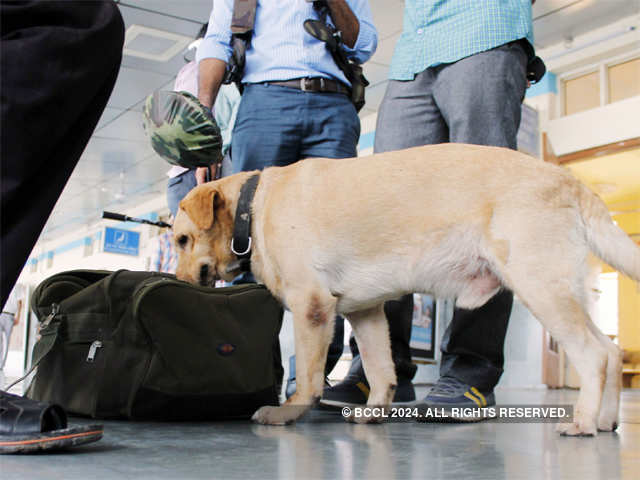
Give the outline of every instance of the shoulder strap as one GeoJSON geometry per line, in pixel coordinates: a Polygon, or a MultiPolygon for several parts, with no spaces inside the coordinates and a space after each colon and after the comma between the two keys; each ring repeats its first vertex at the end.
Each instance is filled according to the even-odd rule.
{"type": "Polygon", "coordinates": [[[231,31],[233,35],[244,35],[249,34],[253,31],[257,6],[257,0],[234,0],[234,5],[231,26],[231,31]]]}
{"type": "Polygon", "coordinates": [[[245,55],[250,43],[255,21],[257,5],[257,0],[234,0],[234,5],[231,26],[231,45],[233,50],[232,55],[228,63],[223,83],[228,84],[235,83],[241,95],[243,91],[242,79],[245,63],[245,55]]]}
{"type": "Polygon", "coordinates": [[[368,81],[365,77],[361,66],[348,58],[344,49],[340,32],[332,25],[328,23],[329,13],[329,8],[325,1],[317,0],[313,2],[313,7],[317,14],[320,20],[308,19],[304,21],[303,26],[308,33],[320,41],[324,42],[338,68],[342,71],[351,84],[351,100],[358,112],[365,105],[365,87],[369,85],[368,81]]]}

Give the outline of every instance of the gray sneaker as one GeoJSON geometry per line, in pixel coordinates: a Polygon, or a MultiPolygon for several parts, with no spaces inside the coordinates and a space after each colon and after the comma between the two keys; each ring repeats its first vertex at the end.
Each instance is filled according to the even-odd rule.
{"type": "Polygon", "coordinates": [[[494,391],[484,392],[451,376],[442,376],[423,400],[419,402],[419,407],[424,411],[420,420],[426,422],[477,422],[496,417],[491,407],[496,406],[494,391]]]}

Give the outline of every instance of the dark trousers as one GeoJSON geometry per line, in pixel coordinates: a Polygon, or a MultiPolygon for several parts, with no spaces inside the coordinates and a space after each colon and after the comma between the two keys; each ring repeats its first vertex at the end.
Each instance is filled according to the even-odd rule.
{"type": "MultiPolygon", "coordinates": [[[[516,148],[516,137],[521,115],[521,105],[526,89],[526,76],[527,54],[521,43],[514,42],[466,58],[454,63],[430,68],[418,74],[413,81],[390,81],[378,114],[374,151],[380,152],[436,143],[455,142],[516,148]]],[[[498,382],[503,370],[503,347],[513,300],[512,292],[501,291],[485,305],[475,310],[455,309],[453,319],[444,336],[441,347],[442,355],[440,374],[453,376],[482,390],[491,390],[498,382]]],[[[389,321],[392,348],[396,370],[400,376],[399,363],[410,363],[409,344],[412,316],[412,295],[400,299],[401,308],[385,309],[389,321]]],[[[429,161],[425,158],[425,169],[429,169],[429,161]]]]}
{"type": "Polygon", "coordinates": [[[99,1],[36,1],[4,2],[0,3],[1,33],[1,174],[2,184],[0,256],[1,266],[0,293],[3,306],[55,204],[83,151],[108,101],[120,66],[124,36],[124,24],[117,6],[112,0],[99,1]]]}
{"type": "MultiPolygon", "coordinates": [[[[412,363],[409,342],[411,334],[413,305],[413,295],[407,295],[397,300],[386,302],[384,306],[385,315],[389,321],[392,355],[397,376],[407,379],[412,379],[416,373],[417,367],[412,363]]],[[[337,315],[335,322],[333,339],[329,348],[325,370],[325,375],[329,375],[339,360],[343,352],[344,338],[344,319],[337,315]]],[[[358,345],[352,333],[349,340],[350,350],[354,358],[359,355],[358,345]]]]}

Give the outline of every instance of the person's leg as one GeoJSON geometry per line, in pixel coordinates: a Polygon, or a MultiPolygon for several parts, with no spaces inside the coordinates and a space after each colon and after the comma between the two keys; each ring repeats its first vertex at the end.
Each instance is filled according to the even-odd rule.
{"type": "Polygon", "coordinates": [[[177,176],[168,179],[167,188],[167,202],[170,212],[175,220],[179,207],[180,201],[198,184],[195,175],[195,170],[188,170],[177,176]]]}
{"type": "MultiPolygon", "coordinates": [[[[384,304],[384,311],[388,324],[390,332],[391,347],[397,382],[396,390],[393,399],[394,403],[409,402],[415,400],[415,391],[411,381],[418,367],[412,363],[409,341],[411,335],[413,304],[413,294],[403,296],[399,300],[389,301],[384,304]]],[[[349,340],[350,347],[353,359],[345,378],[339,383],[324,390],[321,403],[330,406],[343,406],[347,404],[358,404],[367,402],[369,391],[369,383],[366,377],[355,336],[352,334],[349,340]]]]}
{"type": "MultiPolygon", "coordinates": [[[[261,170],[270,166],[286,166],[301,159],[300,150],[303,110],[304,112],[304,93],[290,88],[271,85],[256,84],[246,86],[243,93],[232,135],[232,154],[231,167],[232,173],[257,169],[261,170]]],[[[287,398],[295,392],[295,372],[290,372],[285,390],[287,398]]],[[[250,283],[256,282],[251,273],[242,275],[235,280],[233,284],[250,283]]],[[[280,350],[279,343],[274,348],[279,360],[280,350]]],[[[282,378],[283,369],[278,375],[282,378]]]]}
{"type": "Polygon", "coordinates": [[[517,133],[520,123],[521,109],[527,86],[526,73],[527,56],[520,43],[514,42],[461,60],[455,63],[440,67],[436,69],[437,74],[434,86],[434,95],[450,131],[450,142],[504,147],[517,149],[517,133]]]}
{"type": "MultiPolygon", "coordinates": [[[[433,97],[434,75],[430,68],[416,76],[414,80],[408,82],[390,81],[378,114],[374,147],[374,153],[404,149],[422,145],[443,143],[448,140],[449,130],[433,97]]],[[[410,342],[413,311],[413,295],[409,294],[397,300],[390,301],[385,304],[385,313],[389,322],[389,328],[391,340],[392,354],[398,377],[412,379],[417,369],[411,360],[410,342]]]]}
{"type": "MultiPolygon", "coordinates": [[[[285,166],[300,160],[300,142],[302,123],[301,118],[304,106],[303,98],[298,94],[303,93],[290,88],[266,84],[248,84],[244,89],[232,135],[232,174],[243,171],[260,170],[272,166],[285,166]]],[[[255,283],[255,277],[249,272],[241,275],[234,280],[233,284],[255,283]]]]}
{"type": "Polygon", "coordinates": [[[265,168],[271,166],[284,166],[298,161],[301,157],[300,151],[301,135],[303,124],[304,98],[301,96],[304,92],[282,86],[258,84],[245,86],[232,135],[232,173],[265,168]]]}
{"type": "Polygon", "coordinates": [[[328,350],[327,361],[325,367],[325,376],[328,376],[339,360],[343,353],[344,347],[344,318],[341,316],[336,316],[335,318],[333,338],[328,350]]]}
{"type": "Polygon", "coordinates": [[[0,304],[4,303],[89,139],[111,94],[120,65],[124,35],[124,25],[117,6],[113,1],[76,3],[35,1],[31,2],[2,2],[0,13],[2,25],[1,55],[1,159],[2,195],[0,304]]]}
{"type": "Polygon", "coordinates": [[[503,371],[504,358],[503,351],[505,337],[513,301],[513,294],[508,290],[502,290],[483,306],[474,310],[455,308],[454,316],[443,337],[441,346],[442,356],[440,368],[440,376],[451,376],[470,386],[474,386],[480,391],[489,394],[498,382],[503,371]]]}
{"type": "Polygon", "coordinates": [[[357,146],[360,135],[360,121],[353,105],[346,95],[337,93],[302,93],[305,101],[303,113],[303,130],[300,154],[301,158],[323,157],[339,159],[357,157],[357,146]]]}
{"type": "MultiPolygon", "coordinates": [[[[439,106],[449,126],[451,142],[468,143],[516,148],[516,136],[520,121],[521,104],[526,88],[526,55],[520,44],[514,43],[472,56],[455,63],[438,68],[434,91],[439,106]]],[[[473,396],[482,404],[491,404],[495,402],[492,392],[502,373],[504,361],[503,353],[504,341],[514,297],[510,291],[505,290],[500,292],[485,305],[475,310],[455,309],[452,321],[444,335],[441,347],[442,357],[439,383],[427,396],[427,403],[476,402],[468,397],[473,396]]]]}
{"type": "MultiPolygon", "coordinates": [[[[322,94],[314,93],[305,95],[304,129],[301,146],[301,158],[322,157],[339,159],[344,158],[351,158],[357,156],[357,145],[360,134],[360,122],[354,107],[346,95],[326,93],[322,94]]],[[[336,316],[332,343],[330,344],[325,369],[325,375],[329,374],[337,363],[343,352],[344,344],[344,319],[340,316],[336,316]]]]}
{"type": "Polygon", "coordinates": [[[428,69],[416,75],[414,81],[402,81],[390,80],[378,112],[374,145],[374,153],[379,153],[430,144],[435,144],[447,142],[449,138],[449,131],[433,95],[434,77],[433,69],[428,69]]]}
{"type": "MultiPolygon", "coordinates": [[[[378,113],[374,146],[374,152],[378,153],[428,144],[444,142],[448,140],[448,128],[441,115],[431,93],[434,78],[430,69],[415,76],[414,81],[389,81],[386,92],[378,113]]],[[[394,402],[403,402],[415,400],[415,393],[411,380],[418,368],[412,363],[409,344],[413,311],[413,297],[410,293],[397,300],[386,302],[384,309],[389,325],[392,353],[398,382],[394,402]]],[[[322,402],[331,405],[339,405],[347,403],[364,403],[368,394],[368,386],[355,340],[352,336],[350,342],[353,358],[348,374],[343,381],[331,388],[325,389],[322,402]]]]}
{"type": "MultiPolygon", "coordinates": [[[[124,23],[115,1],[107,0],[98,2],[58,2],[48,1],[4,2],[0,3],[1,35],[0,47],[1,103],[1,135],[0,148],[2,186],[0,240],[1,259],[0,304],[4,304],[41,231],[93,132],[111,94],[119,70],[124,40],[124,23]]],[[[62,409],[0,391],[0,402],[8,411],[0,420],[3,439],[1,449],[5,453],[72,446],[99,440],[103,433],[102,426],[86,426],[67,428],[66,417],[62,409]],[[24,411],[43,416],[56,408],[55,421],[41,431],[32,432],[22,424],[11,420],[28,417],[24,411]]]]}
{"type": "MultiPolygon", "coordinates": [[[[360,133],[360,123],[356,111],[347,97],[341,94],[322,94],[301,92],[304,105],[302,114],[303,126],[300,148],[300,158],[324,157],[329,158],[348,158],[357,156],[357,144],[360,133]]],[[[332,341],[329,346],[325,368],[325,376],[329,375],[339,360],[343,352],[344,344],[344,318],[336,315],[332,341]]],[[[295,370],[290,367],[290,372],[286,392],[287,399],[296,391],[295,370]]]]}

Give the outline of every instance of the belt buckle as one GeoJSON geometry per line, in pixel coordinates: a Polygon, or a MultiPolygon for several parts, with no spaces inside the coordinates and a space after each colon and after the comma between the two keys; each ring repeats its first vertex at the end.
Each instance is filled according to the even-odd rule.
{"type": "Polygon", "coordinates": [[[323,92],[325,91],[325,79],[324,77],[320,77],[320,91],[323,92]]]}
{"type": "Polygon", "coordinates": [[[300,79],[300,88],[303,92],[307,91],[307,86],[306,82],[308,79],[307,77],[303,77],[301,78],[300,79]]]}

